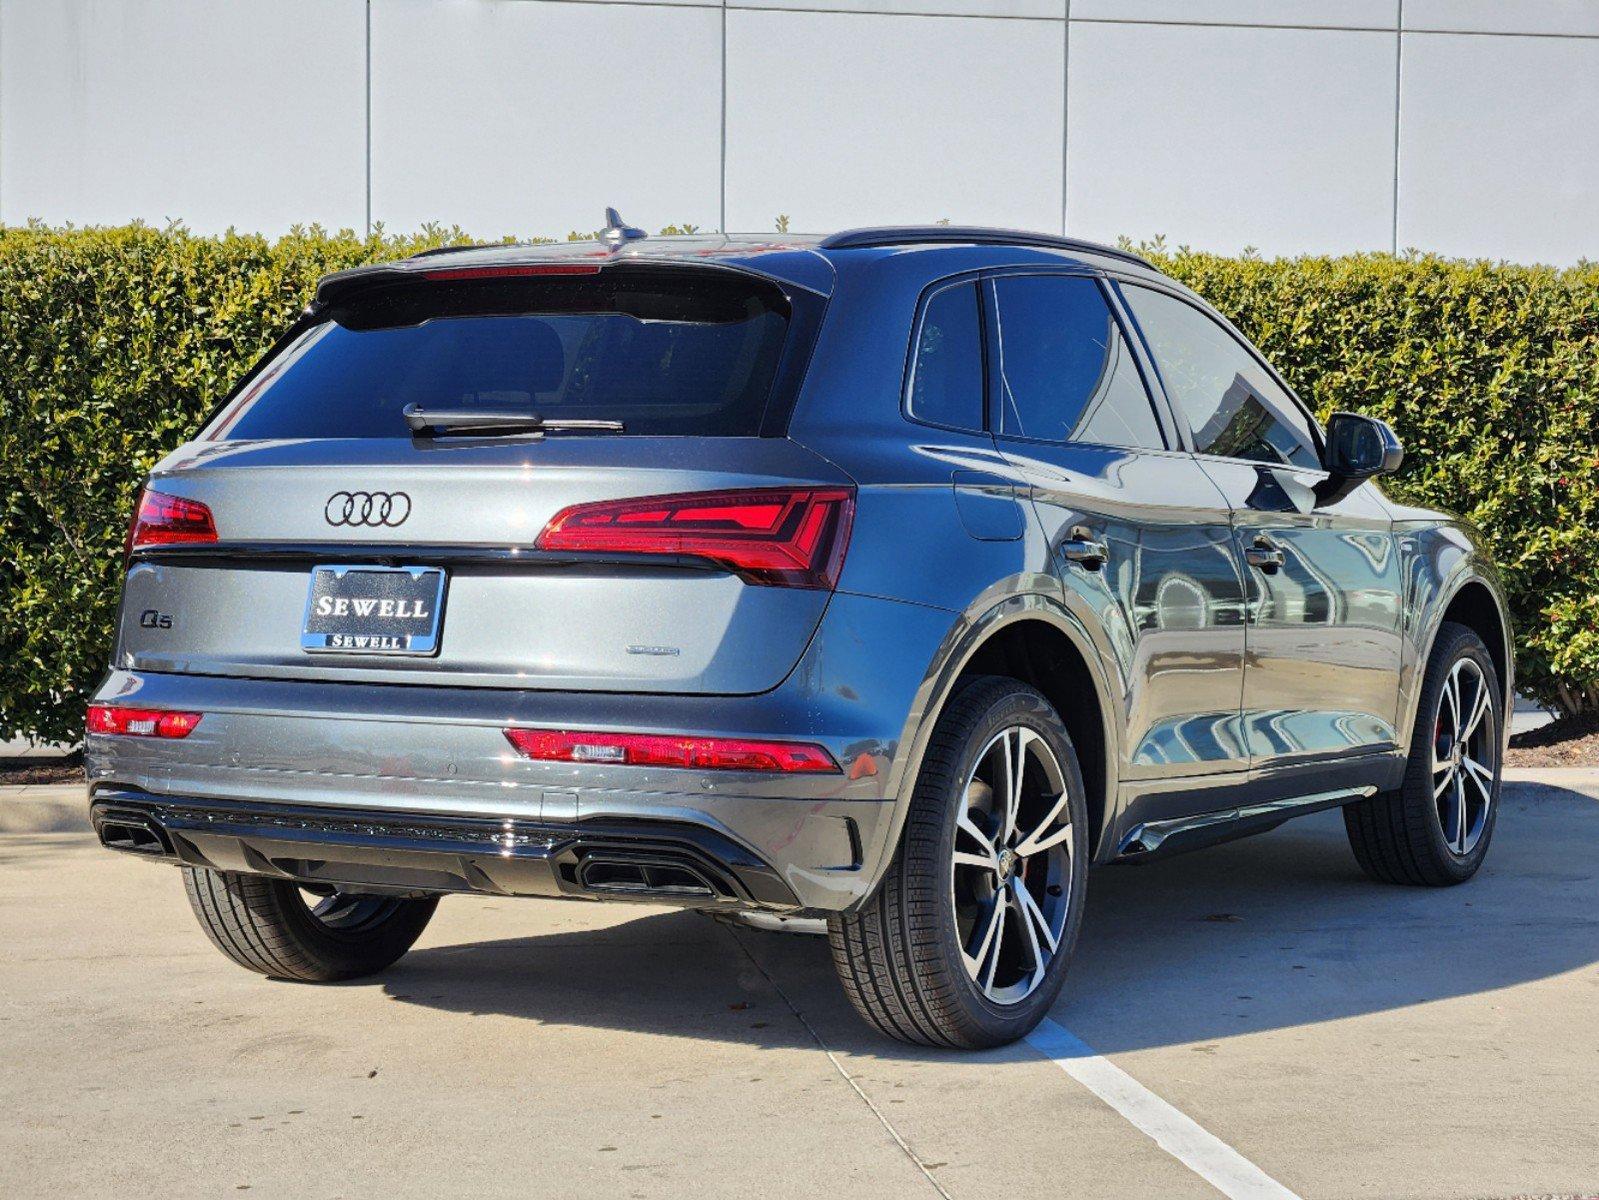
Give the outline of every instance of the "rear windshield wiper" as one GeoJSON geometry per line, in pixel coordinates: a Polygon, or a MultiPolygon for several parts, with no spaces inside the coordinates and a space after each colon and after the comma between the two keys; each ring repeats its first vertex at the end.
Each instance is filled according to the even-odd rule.
{"type": "Polygon", "coordinates": [[[428,411],[413,403],[404,406],[401,413],[414,436],[427,437],[446,435],[477,436],[498,436],[524,433],[573,432],[623,433],[625,428],[621,421],[589,419],[548,419],[528,410],[492,408],[451,408],[428,411]]]}

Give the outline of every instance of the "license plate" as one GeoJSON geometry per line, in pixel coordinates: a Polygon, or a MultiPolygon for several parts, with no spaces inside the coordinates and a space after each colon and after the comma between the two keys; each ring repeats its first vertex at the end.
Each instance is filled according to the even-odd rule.
{"type": "Polygon", "coordinates": [[[446,581],[444,571],[436,567],[392,567],[328,565],[313,567],[301,639],[302,648],[309,652],[404,655],[432,655],[438,648],[446,581]]]}

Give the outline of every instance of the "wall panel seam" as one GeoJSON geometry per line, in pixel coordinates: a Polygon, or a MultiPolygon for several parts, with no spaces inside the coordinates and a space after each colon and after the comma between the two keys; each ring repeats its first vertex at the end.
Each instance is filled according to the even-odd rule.
{"type": "Polygon", "coordinates": [[[365,215],[366,236],[370,237],[373,227],[373,68],[372,35],[373,31],[372,10],[373,0],[366,0],[364,45],[365,63],[365,215]]]}
{"type": "Polygon", "coordinates": [[[1061,168],[1061,232],[1063,237],[1067,235],[1068,223],[1069,129],[1070,50],[1071,0],[1064,0],[1063,40],[1062,38],[1063,58],[1061,168]]]}
{"type": "Polygon", "coordinates": [[[1359,32],[1394,33],[1398,25],[1319,24],[1263,21],[1258,22],[1240,21],[1161,19],[1139,19],[1115,17],[1072,17],[1073,21],[1083,24],[1189,28],[1194,29],[1218,28],[1260,30],[1290,30],[1320,32],[1359,32]]]}
{"type": "Polygon", "coordinates": [[[1404,35],[1403,8],[1404,0],[1398,0],[1398,21],[1395,36],[1395,82],[1394,109],[1391,214],[1392,221],[1391,236],[1391,253],[1397,255],[1400,191],[1402,108],[1402,72],[1404,35]]]}
{"type": "Polygon", "coordinates": [[[1479,30],[1412,27],[1407,27],[1402,31],[1407,34],[1424,34],[1436,36],[1479,37],[1507,37],[1552,40],[1599,41],[1599,32],[1585,33],[1541,31],[1479,30]]]}
{"type": "Polygon", "coordinates": [[[1315,24],[1265,21],[1261,22],[1211,20],[1139,19],[1116,17],[1079,17],[1069,19],[1082,24],[1167,27],[1197,29],[1214,28],[1256,30],[1286,30],[1320,32],[1358,32],[1391,33],[1400,29],[1407,34],[1419,33],[1440,36],[1479,37],[1511,37],[1560,40],[1599,41],[1599,32],[1591,33],[1519,30],[1457,29],[1391,25],[1315,24]]]}
{"type": "MultiPolygon", "coordinates": [[[[4,172],[4,109],[3,98],[4,90],[3,85],[5,72],[4,67],[4,20],[5,4],[4,0],[0,0],[0,201],[4,196],[3,182],[4,172]]],[[[4,211],[0,208],[0,223],[4,218],[4,211]]]]}
{"type": "Polygon", "coordinates": [[[728,130],[728,5],[724,0],[721,6],[720,31],[721,50],[720,109],[720,166],[719,189],[719,232],[725,234],[727,230],[727,184],[728,130]]]}
{"type": "MultiPolygon", "coordinates": [[[[789,13],[838,16],[876,16],[957,20],[1063,23],[1064,18],[1057,16],[1040,16],[1021,14],[968,13],[945,11],[917,11],[855,8],[850,9],[748,4],[731,4],[727,8],[735,12],[789,13]]],[[[620,0],[542,0],[557,3],[616,3],[620,0]]],[[[660,4],[659,7],[678,8],[687,6],[679,4],[660,4]]]]}
{"type": "Polygon", "coordinates": [[[741,12],[784,13],[847,16],[879,16],[992,21],[1023,21],[1049,23],[1061,23],[1063,17],[1021,14],[956,12],[944,10],[908,10],[853,8],[832,8],[805,6],[730,3],[726,5],[672,2],[668,0],[511,0],[520,3],[573,4],[596,8],[647,7],[669,10],[699,10],[741,12]]]}

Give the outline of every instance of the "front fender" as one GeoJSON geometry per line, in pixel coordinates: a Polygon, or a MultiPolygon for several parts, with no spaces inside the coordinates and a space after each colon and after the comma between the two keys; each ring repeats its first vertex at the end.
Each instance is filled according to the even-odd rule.
{"type": "MultiPolygon", "coordinates": [[[[1514,644],[1508,604],[1499,572],[1488,555],[1479,534],[1462,521],[1442,523],[1405,523],[1396,525],[1395,533],[1403,561],[1405,584],[1404,639],[1398,727],[1402,751],[1408,754],[1427,664],[1440,629],[1453,604],[1467,588],[1480,587],[1490,596],[1499,627],[1507,713],[1515,695],[1514,644]]],[[[1508,739],[1509,720],[1502,733],[1508,739]]]]}

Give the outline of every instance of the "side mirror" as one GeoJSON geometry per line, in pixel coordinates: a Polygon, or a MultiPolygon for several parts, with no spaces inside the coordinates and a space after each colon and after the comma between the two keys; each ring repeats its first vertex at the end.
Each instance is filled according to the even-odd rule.
{"type": "Polygon", "coordinates": [[[1322,505],[1334,503],[1348,495],[1365,480],[1395,472],[1402,463],[1404,454],[1401,443],[1389,425],[1381,420],[1347,412],[1332,414],[1328,422],[1323,466],[1329,477],[1315,487],[1317,504],[1322,505]]]}

